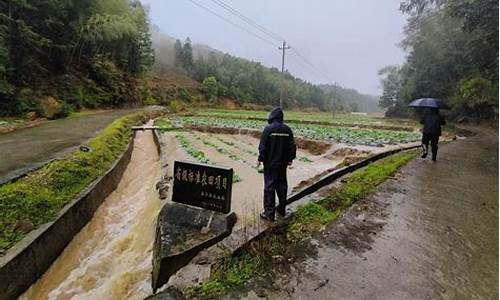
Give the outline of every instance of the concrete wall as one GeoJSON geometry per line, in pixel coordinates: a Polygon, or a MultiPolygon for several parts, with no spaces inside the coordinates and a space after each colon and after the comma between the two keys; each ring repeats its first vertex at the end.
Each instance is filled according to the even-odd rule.
{"type": "Polygon", "coordinates": [[[131,158],[134,141],[133,137],[125,151],[105,174],[96,180],[75,199],[63,208],[55,221],[45,224],[31,233],[8,251],[6,255],[0,257],[0,300],[15,299],[31,286],[51,265],[77,233],[90,221],[94,213],[108,195],[116,189],[131,158]]]}

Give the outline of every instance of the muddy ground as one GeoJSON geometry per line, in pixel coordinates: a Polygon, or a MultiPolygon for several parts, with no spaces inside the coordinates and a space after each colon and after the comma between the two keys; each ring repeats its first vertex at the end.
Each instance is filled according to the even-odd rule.
{"type": "Polygon", "coordinates": [[[316,235],[302,251],[306,257],[288,266],[289,271],[253,283],[250,288],[225,297],[233,299],[255,299],[259,298],[276,299],[498,299],[498,132],[490,132],[441,146],[437,164],[420,158],[412,161],[395,176],[380,187],[374,196],[355,205],[339,220],[330,224],[323,232],[316,235]]]}
{"type": "MultiPolygon", "coordinates": [[[[163,141],[167,148],[166,159],[170,166],[167,172],[171,176],[174,160],[185,160],[197,162],[194,158],[190,157],[183,148],[181,148],[175,136],[180,135],[184,136],[194,148],[202,151],[209,160],[216,165],[232,168],[237,175],[241,178],[241,182],[233,183],[233,190],[232,209],[238,216],[237,228],[249,226],[260,220],[258,216],[262,209],[263,175],[256,170],[257,158],[258,139],[245,135],[235,135],[215,134],[196,132],[168,132],[162,134],[163,141]],[[217,148],[224,149],[225,153],[221,153],[217,148]],[[229,155],[234,155],[232,159],[229,155]]],[[[312,155],[306,151],[298,150],[298,157],[307,157],[307,161],[296,160],[288,172],[289,191],[300,182],[337,165],[341,160],[328,159],[321,155],[312,155]]]]}

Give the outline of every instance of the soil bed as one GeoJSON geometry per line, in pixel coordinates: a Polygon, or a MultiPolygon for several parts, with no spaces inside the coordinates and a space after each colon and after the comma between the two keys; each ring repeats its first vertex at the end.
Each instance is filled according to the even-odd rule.
{"type": "MultiPolygon", "coordinates": [[[[246,144],[243,144],[237,135],[231,135],[213,134],[197,132],[186,133],[172,132],[166,132],[161,134],[161,138],[171,151],[175,151],[176,155],[169,155],[172,160],[168,163],[170,166],[169,174],[171,174],[174,159],[179,160],[185,159],[189,160],[193,160],[179,144],[176,135],[181,135],[197,150],[203,152],[208,159],[216,165],[233,168],[235,173],[241,178],[241,182],[234,183],[233,192],[232,209],[238,216],[238,221],[234,229],[242,228],[255,223],[262,208],[263,180],[263,175],[257,171],[255,167],[257,162],[257,157],[248,152],[257,152],[258,141],[256,138],[245,136],[246,144]],[[221,139],[225,141],[239,146],[240,147],[231,146],[222,142],[221,139]],[[219,152],[217,148],[225,150],[219,152]]],[[[307,152],[299,149],[298,156],[303,157],[307,157],[308,162],[296,160],[292,168],[288,172],[288,179],[290,188],[302,181],[335,166],[339,162],[329,160],[321,156],[313,156],[307,152]]]]}

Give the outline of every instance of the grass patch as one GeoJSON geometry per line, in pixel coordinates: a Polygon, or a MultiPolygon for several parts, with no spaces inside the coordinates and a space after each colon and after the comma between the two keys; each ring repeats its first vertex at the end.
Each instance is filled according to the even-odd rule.
{"type": "Polygon", "coordinates": [[[17,181],[0,186],[0,250],[6,250],[25,237],[30,230],[48,222],[53,221],[61,209],[72,200],[91,183],[106,172],[123,152],[131,137],[131,131],[130,127],[138,123],[146,121],[150,116],[146,113],[137,113],[117,119],[95,137],[90,140],[88,144],[92,150],[89,152],[75,151],[69,154],[62,159],[51,162],[17,181]]]}
{"type": "Polygon", "coordinates": [[[299,208],[288,222],[282,226],[274,228],[263,236],[253,241],[240,253],[232,257],[226,258],[219,262],[212,273],[210,279],[199,286],[186,289],[183,294],[189,298],[210,297],[228,292],[231,289],[242,285],[257,277],[270,274],[277,262],[285,261],[289,258],[294,256],[292,249],[337,218],[356,201],[363,199],[373,193],[377,186],[384,181],[417,155],[415,151],[409,151],[396,154],[373,163],[354,172],[341,187],[333,191],[325,198],[317,202],[311,202],[299,208]]]}
{"type": "Polygon", "coordinates": [[[154,120],[154,126],[155,126],[159,127],[159,131],[162,132],[173,131],[177,131],[182,130],[182,128],[177,126],[174,124],[173,124],[171,120],[167,118],[158,118],[154,120]]]}
{"type": "Polygon", "coordinates": [[[313,161],[307,157],[303,156],[299,156],[297,159],[302,162],[309,163],[310,163],[313,161]]]}

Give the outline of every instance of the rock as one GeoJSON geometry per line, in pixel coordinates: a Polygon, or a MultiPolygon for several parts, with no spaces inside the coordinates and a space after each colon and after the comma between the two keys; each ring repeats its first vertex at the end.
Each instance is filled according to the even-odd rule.
{"type": "Polygon", "coordinates": [[[262,289],[258,289],[256,292],[256,295],[260,298],[266,298],[268,295],[267,291],[265,289],[261,288],[262,289]]]}
{"type": "Polygon", "coordinates": [[[35,227],[33,223],[29,220],[27,219],[23,219],[25,220],[20,220],[16,222],[14,229],[14,230],[18,230],[24,233],[28,233],[34,229],[35,229],[35,227]]]}
{"type": "Polygon", "coordinates": [[[181,292],[171,288],[167,288],[166,290],[155,295],[152,295],[148,297],[145,299],[143,300],[174,300],[183,299],[181,292]]]}
{"type": "Polygon", "coordinates": [[[201,251],[217,243],[231,234],[233,226],[236,222],[236,214],[232,213],[227,215],[199,208],[177,203],[167,203],[162,209],[158,218],[155,242],[153,250],[153,261],[152,284],[153,292],[168,282],[169,278],[180,269],[185,266],[201,251]],[[207,234],[201,234],[202,229],[207,230],[207,234]]]}
{"type": "Polygon", "coordinates": [[[28,112],[27,114],[26,112],[25,118],[30,121],[34,121],[35,120],[37,116],[36,112],[28,112]]]}
{"type": "Polygon", "coordinates": [[[467,124],[471,123],[471,122],[470,118],[466,117],[462,117],[458,119],[457,118],[457,123],[460,124],[467,124]]]}
{"type": "Polygon", "coordinates": [[[43,115],[45,117],[51,120],[58,111],[61,104],[53,97],[48,96],[50,97],[46,97],[40,101],[40,105],[42,109],[43,115]]]}
{"type": "Polygon", "coordinates": [[[89,146],[85,145],[81,145],[79,148],[80,151],[85,152],[90,152],[91,150],[91,148],[89,146]]]}
{"type": "Polygon", "coordinates": [[[328,284],[329,280],[330,279],[324,279],[326,280],[321,280],[318,284],[318,286],[313,290],[316,291],[323,287],[327,284],[328,284]]]}
{"type": "Polygon", "coordinates": [[[156,185],[156,189],[158,190],[160,199],[163,200],[167,198],[168,196],[168,192],[170,188],[170,183],[165,180],[161,180],[163,181],[159,181],[156,185]]]}

